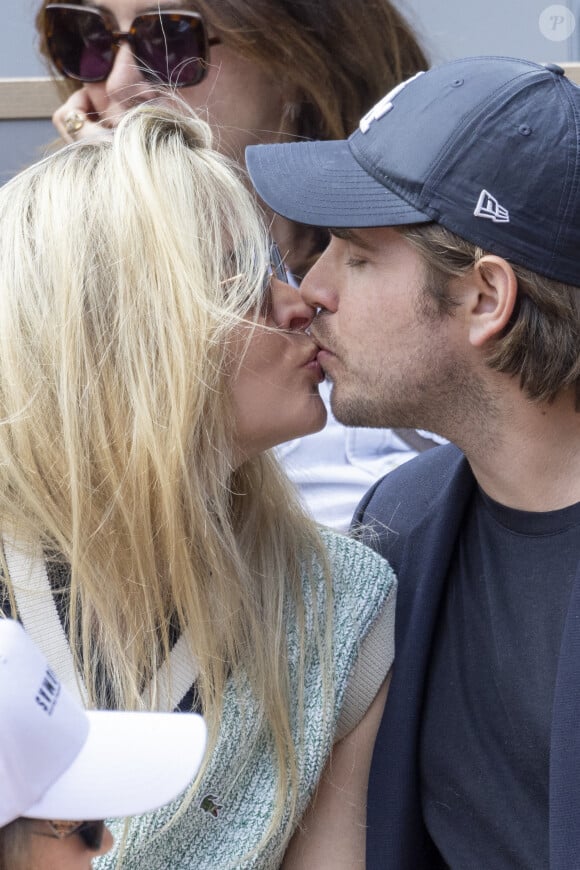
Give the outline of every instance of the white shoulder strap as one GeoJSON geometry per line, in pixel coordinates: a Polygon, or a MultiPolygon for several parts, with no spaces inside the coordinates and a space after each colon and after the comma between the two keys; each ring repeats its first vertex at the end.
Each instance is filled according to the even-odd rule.
{"type": "MultiPolygon", "coordinates": [[[[171,710],[175,709],[191,688],[198,676],[198,665],[189,648],[186,637],[182,634],[175,643],[169,656],[158,669],[157,676],[157,699],[156,708],[171,710]]],[[[152,683],[141,695],[146,708],[150,708],[152,697],[152,683]]]]}
{"type": "MultiPolygon", "coordinates": [[[[88,694],[82,678],[75,670],[73,656],[61,623],[48,578],[45,561],[40,545],[24,544],[5,535],[3,541],[5,555],[20,618],[27,632],[48,660],[59,678],[83,705],[87,706],[88,694]]],[[[191,688],[198,675],[197,663],[189,648],[186,637],[181,635],[173,647],[169,657],[160,667],[157,674],[157,709],[174,710],[191,688]]],[[[149,709],[152,699],[152,682],[142,695],[145,707],[149,709]]]]}
{"type": "Polygon", "coordinates": [[[88,697],[84,683],[75,670],[73,658],[66,636],[61,623],[47,575],[45,562],[40,545],[24,544],[4,536],[3,540],[5,556],[16,601],[19,615],[26,630],[32,639],[41,650],[62,682],[85,707],[88,697]]]}

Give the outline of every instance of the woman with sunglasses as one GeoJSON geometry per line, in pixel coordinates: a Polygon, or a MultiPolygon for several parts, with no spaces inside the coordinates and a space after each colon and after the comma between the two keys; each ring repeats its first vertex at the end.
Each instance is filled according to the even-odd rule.
{"type": "Polygon", "coordinates": [[[85,712],[56,677],[53,668],[15,620],[0,619],[0,870],[89,870],[94,858],[107,853],[113,845],[112,836],[101,817],[105,815],[126,815],[151,810],[183,792],[201,764],[205,745],[205,727],[201,718],[191,714],[179,717],[165,713],[85,712]],[[72,815],[86,819],[66,821],[72,815]]]}
{"type": "Polygon", "coordinates": [[[36,820],[25,818],[17,818],[0,831],[0,870],[90,870],[93,866],[93,859],[108,852],[113,845],[113,837],[103,821],[79,822],[36,820]]]}
{"type": "MultiPolygon", "coordinates": [[[[152,5],[142,0],[108,0],[98,3],[59,3],[44,1],[37,17],[41,48],[55,74],[64,76],[63,95],[69,96],[53,117],[58,131],[66,141],[112,130],[128,107],[158,95],[180,99],[205,117],[214,129],[217,147],[242,165],[245,145],[296,138],[325,139],[346,137],[357,125],[360,117],[392,87],[428,64],[409,26],[388,0],[185,0],[160,0],[152,5]]],[[[297,439],[283,446],[279,452],[314,516],[322,523],[345,530],[359,500],[374,480],[414,454],[418,444],[431,444],[418,436],[413,441],[401,431],[344,429],[330,413],[327,428],[310,439],[297,439]]],[[[327,233],[270,216],[272,232],[297,283],[327,243],[327,233]]],[[[320,392],[328,406],[328,387],[323,385],[320,392]]]]}
{"type": "MultiPolygon", "coordinates": [[[[202,711],[207,722],[209,751],[204,768],[185,797],[152,814],[113,828],[126,867],[134,870],[298,867],[355,868],[364,866],[365,793],[371,750],[393,654],[394,577],[387,563],[355,541],[319,530],[304,510],[268,448],[322,428],[325,418],[316,345],[307,331],[313,312],[282,278],[283,267],[237,168],[210,147],[210,130],[200,119],[149,104],[126,113],[112,139],[74,143],[23,173],[0,189],[0,518],[4,611],[18,618],[54,664],[57,676],[90,708],[202,711]]],[[[117,852],[96,861],[98,868],[116,866],[117,852]]]]}

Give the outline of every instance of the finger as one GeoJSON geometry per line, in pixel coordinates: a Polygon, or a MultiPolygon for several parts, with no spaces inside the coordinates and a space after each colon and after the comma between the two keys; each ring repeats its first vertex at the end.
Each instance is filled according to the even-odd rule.
{"type": "Polygon", "coordinates": [[[101,129],[98,122],[98,117],[84,87],[69,97],[64,104],[55,111],[52,118],[53,123],[58,132],[65,142],[69,143],[85,137],[99,135],[101,129]]]}

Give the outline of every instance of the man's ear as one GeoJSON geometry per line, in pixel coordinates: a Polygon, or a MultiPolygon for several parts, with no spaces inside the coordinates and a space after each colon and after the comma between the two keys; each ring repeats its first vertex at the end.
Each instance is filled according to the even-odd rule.
{"type": "Polygon", "coordinates": [[[468,292],[469,340],[474,347],[482,347],[489,341],[500,335],[509,321],[516,303],[518,285],[516,276],[510,264],[504,259],[495,255],[484,255],[475,265],[467,280],[470,286],[468,292]]]}

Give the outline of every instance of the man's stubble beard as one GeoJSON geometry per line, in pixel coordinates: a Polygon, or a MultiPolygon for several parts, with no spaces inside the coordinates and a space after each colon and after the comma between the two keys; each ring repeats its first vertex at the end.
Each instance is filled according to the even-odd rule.
{"type": "Polygon", "coordinates": [[[437,333],[435,319],[422,312],[417,316],[430,320],[434,328],[430,345],[415,351],[397,373],[390,371],[388,362],[370,364],[367,373],[355,380],[349,371],[348,358],[343,348],[335,347],[341,370],[337,383],[333,383],[331,393],[331,408],[337,420],[347,426],[377,428],[415,428],[433,432],[461,446],[470,443],[472,438],[491,437],[492,425],[497,417],[497,403],[484,378],[466,359],[451,348],[445,330],[437,333]]]}
{"type": "Polygon", "coordinates": [[[495,402],[482,379],[449,360],[446,365],[440,365],[413,382],[409,380],[396,383],[383,378],[382,388],[377,385],[367,392],[363,384],[358,384],[350,389],[333,384],[331,394],[331,408],[337,420],[347,426],[377,428],[407,428],[422,429],[438,434],[461,446],[470,443],[474,431],[480,439],[491,433],[492,423],[496,418],[495,402]]]}
{"type": "MultiPolygon", "coordinates": [[[[399,359],[398,374],[394,374],[386,353],[384,360],[370,359],[365,371],[354,375],[346,350],[333,335],[329,344],[336,357],[339,369],[337,382],[331,377],[331,408],[337,420],[347,426],[375,428],[409,428],[422,429],[438,434],[461,446],[488,437],[493,440],[493,425],[498,417],[497,401],[480,370],[476,369],[468,352],[463,354],[451,344],[449,326],[455,312],[453,307],[443,312],[427,288],[428,283],[442,279],[430,270],[424,275],[425,283],[416,295],[415,308],[418,336],[409,336],[414,346],[407,358],[399,359]]],[[[316,330],[317,336],[325,345],[326,323],[322,321],[316,330]]]]}

